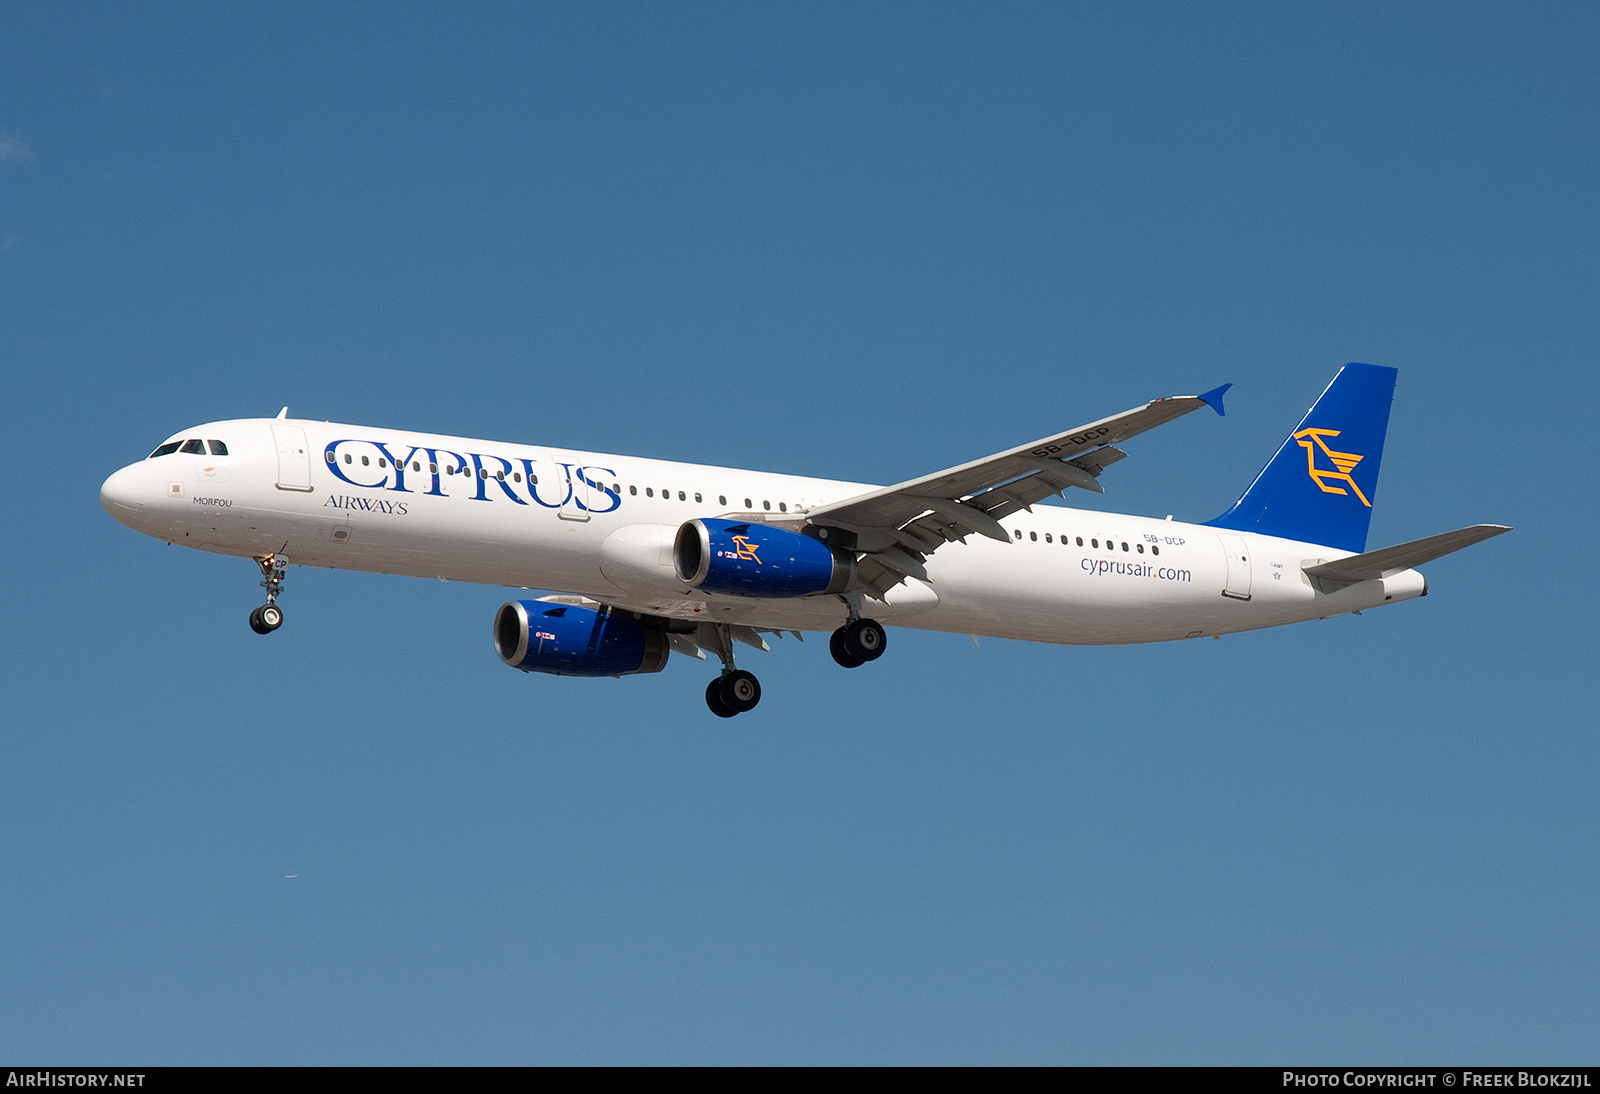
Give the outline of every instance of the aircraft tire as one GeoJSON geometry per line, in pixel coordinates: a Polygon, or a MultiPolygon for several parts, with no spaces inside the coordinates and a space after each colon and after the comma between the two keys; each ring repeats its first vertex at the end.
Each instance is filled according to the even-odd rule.
{"type": "Polygon", "coordinates": [[[250,612],[249,623],[251,628],[255,633],[264,635],[270,632],[271,628],[267,627],[262,620],[261,615],[262,610],[260,606],[250,612]]]}
{"type": "Polygon", "coordinates": [[[831,633],[829,641],[829,650],[834,660],[841,666],[847,668],[855,668],[865,664],[863,660],[851,654],[846,648],[844,634],[845,628],[842,627],[831,633]]]}
{"type": "Polygon", "coordinates": [[[727,706],[723,701],[721,691],[722,679],[719,677],[712,680],[707,687],[705,695],[708,708],[717,716],[723,718],[730,718],[739,712],[727,706]]]}
{"type": "Polygon", "coordinates": [[[849,623],[843,629],[841,644],[846,651],[863,663],[875,660],[882,655],[886,647],[886,633],[881,625],[874,620],[863,618],[849,623]]]}
{"type": "Polygon", "coordinates": [[[257,609],[260,621],[265,629],[264,633],[269,633],[283,624],[283,611],[274,604],[267,604],[257,609]]]}
{"type": "Polygon", "coordinates": [[[759,702],[761,695],[760,685],[754,674],[743,670],[737,670],[723,676],[717,681],[721,699],[735,713],[742,713],[753,709],[759,702]]]}

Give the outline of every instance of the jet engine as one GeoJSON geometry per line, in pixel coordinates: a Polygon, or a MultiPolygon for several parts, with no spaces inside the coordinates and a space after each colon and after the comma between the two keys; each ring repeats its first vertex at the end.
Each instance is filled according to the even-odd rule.
{"type": "Polygon", "coordinates": [[[813,537],[762,523],[706,518],[689,521],[679,528],[674,544],[673,557],[677,576],[691,587],[709,593],[759,597],[796,597],[810,594],[843,592],[855,584],[856,566],[853,554],[833,549],[813,537]]]}
{"type": "Polygon", "coordinates": [[[495,616],[494,633],[496,652],[506,664],[524,671],[587,677],[617,676],[661,671],[667,661],[670,647],[664,633],[646,626],[629,616],[609,609],[536,601],[517,601],[504,604],[495,616]]]}

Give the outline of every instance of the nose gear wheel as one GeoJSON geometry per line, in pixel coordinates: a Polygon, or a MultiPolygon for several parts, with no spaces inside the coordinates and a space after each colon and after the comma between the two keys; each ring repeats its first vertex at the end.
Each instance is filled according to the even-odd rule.
{"type": "Polygon", "coordinates": [[[281,609],[274,605],[268,604],[254,609],[250,614],[250,626],[257,634],[267,634],[281,626],[283,619],[283,614],[281,609]]]}

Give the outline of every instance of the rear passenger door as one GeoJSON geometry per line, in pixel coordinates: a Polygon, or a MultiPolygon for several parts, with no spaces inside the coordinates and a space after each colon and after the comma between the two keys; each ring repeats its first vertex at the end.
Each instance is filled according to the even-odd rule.
{"type": "Polygon", "coordinates": [[[1222,545],[1226,558],[1226,583],[1222,595],[1239,600],[1251,600],[1252,570],[1248,546],[1241,536],[1225,532],[1218,532],[1218,538],[1222,545]]]}

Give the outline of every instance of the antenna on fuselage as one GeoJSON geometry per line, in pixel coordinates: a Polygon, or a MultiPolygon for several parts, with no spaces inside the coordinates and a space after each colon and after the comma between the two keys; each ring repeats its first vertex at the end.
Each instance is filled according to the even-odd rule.
{"type": "Polygon", "coordinates": [[[277,419],[282,420],[287,419],[288,413],[288,407],[284,406],[276,416],[277,419]]]}

